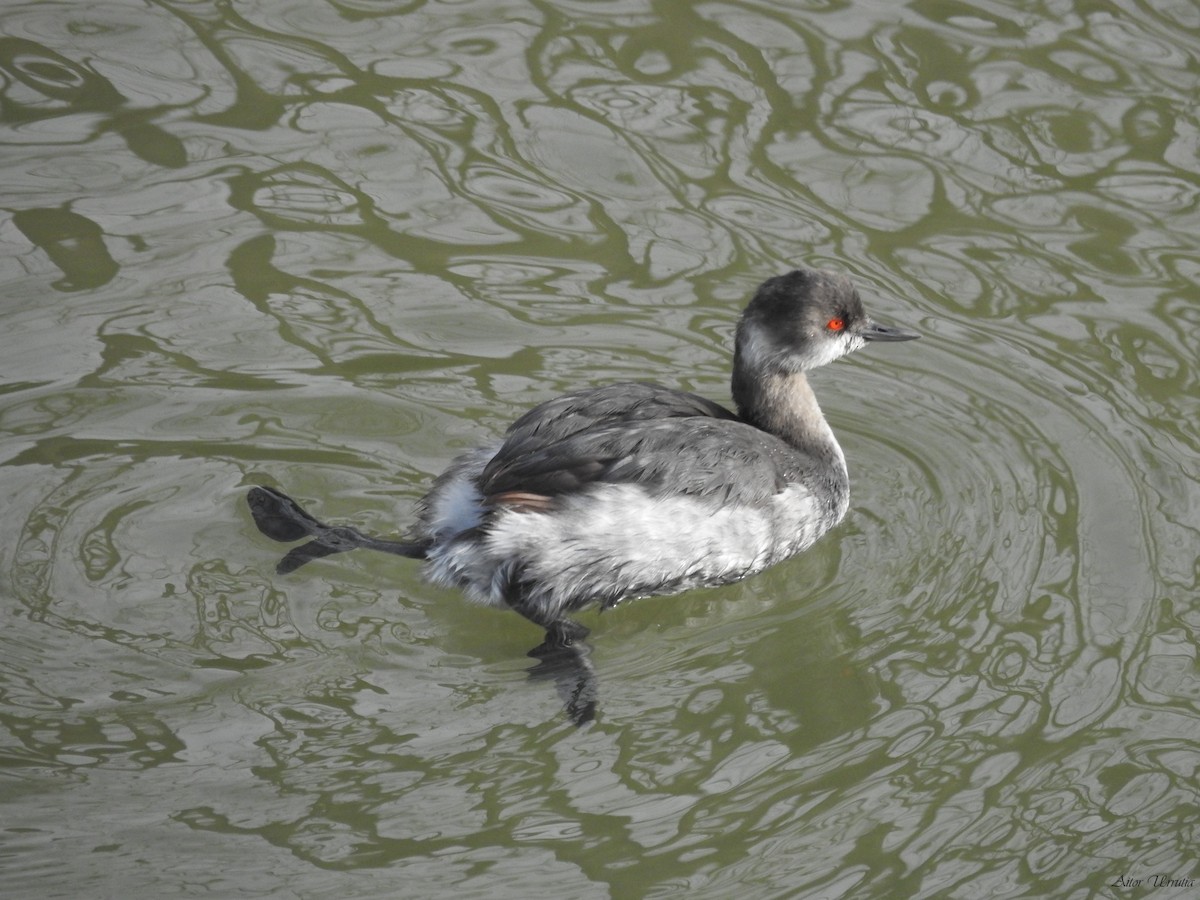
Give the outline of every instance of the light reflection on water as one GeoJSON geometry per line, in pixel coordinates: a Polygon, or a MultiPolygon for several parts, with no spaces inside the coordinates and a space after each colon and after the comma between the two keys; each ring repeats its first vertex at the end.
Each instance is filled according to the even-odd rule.
{"type": "Polygon", "coordinates": [[[1117,878],[1196,877],[1200,683],[1197,679],[1198,228],[1197,11],[1190,4],[988,7],[948,4],[373,3],[343,0],[232,4],[158,1],[6,6],[0,43],[4,269],[2,578],[8,625],[0,640],[6,842],[13,895],[71,893],[86,884],[141,897],[173,892],[394,894],[398,876],[415,896],[605,896],[1118,895],[1117,878]],[[552,690],[525,678],[528,626],[429,587],[397,560],[341,557],[281,580],[241,505],[247,483],[278,482],[330,518],[382,533],[403,528],[424,486],[456,450],[494,436],[523,408],[567,387],[646,376],[725,399],[731,324],[755,283],[797,261],[852,272],[877,316],[921,329],[923,342],[868,351],[819,375],[818,391],[851,461],[852,515],[810,553],[745,584],[622,608],[589,620],[602,700],[598,725],[578,733],[555,716],[552,690]]]}

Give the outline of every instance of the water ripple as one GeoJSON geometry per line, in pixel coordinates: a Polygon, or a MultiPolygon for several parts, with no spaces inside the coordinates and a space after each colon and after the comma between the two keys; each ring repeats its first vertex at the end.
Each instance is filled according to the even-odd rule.
{"type": "Polygon", "coordinates": [[[6,324],[15,336],[0,363],[7,621],[0,671],[0,752],[21,785],[11,801],[26,828],[9,882],[17,893],[73,893],[98,879],[150,897],[180,873],[220,892],[388,894],[399,874],[414,895],[490,893],[571,896],[661,894],[724,898],[750,885],[787,896],[1098,895],[1121,876],[1186,875],[1195,865],[1200,684],[1197,680],[1200,341],[1195,6],[1184,3],[1002,4],[656,3],[156,0],[144,7],[16,3],[1,14],[6,324]],[[873,315],[920,329],[921,343],[871,348],[817,377],[822,403],[845,447],[854,488],[850,517],[812,551],[745,584],[622,608],[590,622],[602,694],[598,725],[580,733],[556,719],[546,685],[527,682],[523,623],[427,588],[413,568],[363,556],[287,581],[275,578],[238,501],[247,482],[281,482],[331,518],[383,533],[405,527],[422,487],[459,448],[493,437],[525,406],[579,384],[648,377],[723,398],[735,312],[762,276],[802,262],[853,274],[873,315]],[[198,869],[174,845],[183,831],[213,851],[198,869]],[[72,830],[45,813],[68,803],[89,827],[72,830]]]}

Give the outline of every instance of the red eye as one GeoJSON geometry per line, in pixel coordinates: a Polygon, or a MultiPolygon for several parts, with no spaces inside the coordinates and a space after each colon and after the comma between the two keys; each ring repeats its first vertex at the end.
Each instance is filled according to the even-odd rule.
{"type": "Polygon", "coordinates": [[[827,322],[826,325],[827,330],[834,332],[839,332],[844,330],[846,326],[845,320],[840,317],[834,317],[827,322]]]}

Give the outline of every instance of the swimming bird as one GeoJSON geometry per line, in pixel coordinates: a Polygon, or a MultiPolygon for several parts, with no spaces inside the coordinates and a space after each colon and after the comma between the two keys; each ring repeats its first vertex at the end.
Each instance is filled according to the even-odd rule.
{"type": "Polygon", "coordinates": [[[819,406],[807,374],[871,342],[906,341],[918,334],[871,321],[851,280],[838,273],[803,268],[766,280],[753,295],[736,328],[731,388],[736,411],[694,394],[649,383],[619,383],[576,391],[539,404],[516,420],[499,442],[467,452],[453,461],[421,501],[413,539],[387,541],[315,519],[283,492],[255,486],[247,497],[257,526],[269,537],[282,541],[312,539],[287,554],[277,568],[288,573],[313,559],[356,548],[372,549],[425,560],[427,578],[437,584],[462,588],[473,601],[512,609],[547,631],[543,652],[571,646],[588,632],[569,616],[590,604],[608,608],[628,599],[738,581],[803,551],[844,517],[849,504],[849,481],[844,454],[819,406]]]}

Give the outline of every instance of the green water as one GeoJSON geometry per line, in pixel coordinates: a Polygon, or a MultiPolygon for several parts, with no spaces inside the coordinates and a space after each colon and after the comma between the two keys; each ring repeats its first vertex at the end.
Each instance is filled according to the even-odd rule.
{"type": "Polygon", "coordinates": [[[1200,877],[1200,111],[1200,8],[1191,2],[649,2],[36,0],[0,10],[0,613],[0,888],[6,897],[455,897],[476,898],[1192,897],[1200,877]],[[318,562],[285,579],[272,572],[280,548],[255,532],[243,500],[249,484],[281,485],[324,519],[402,533],[424,488],[458,450],[493,438],[527,406],[572,387],[645,377],[726,401],[730,336],[738,311],[757,282],[801,262],[851,273],[875,317],[922,331],[922,342],[871,348],[818,374],[817,391],[849,459],[853,495],[848,519],[808,553],[745,583],[586,615],[601,704],[595,726],[571,728],[550,685],[526,678],[536,628],[424,584],[412,562],[362,552],[318,562]]]}

